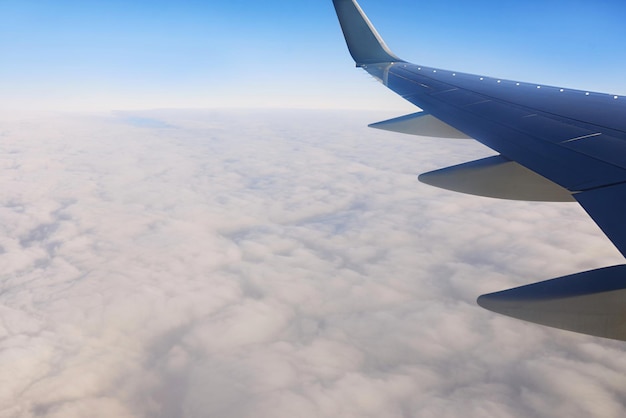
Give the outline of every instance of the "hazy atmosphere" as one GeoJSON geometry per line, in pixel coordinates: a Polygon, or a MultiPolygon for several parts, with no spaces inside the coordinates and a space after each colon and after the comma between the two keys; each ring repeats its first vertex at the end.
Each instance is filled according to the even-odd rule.
{"type": "MultiPolygon", "coordinates": [[[[494,154],[474,141],[423,138],[369,129],[366,124],[416,111],[353,66],[330,1],[274,2],[135,2],[15,1],[0,2],[0,96],[0,417],[590,417],[623,417],[626,413],[626,347],[623,343],[529,324],[485,311],[474,302],[480,294],[623,262],[623,257],[576,203],[528,203],[473,197],[419,184],[417,174],[494,154]]],[[[365,1],[361,4],[394,51],[404,58],[436,66],[626,94],[622,2],[527,2],[522,8],[486,1],[471,6],[460,2],[425,3],[365,1]],[[586,19],[595,30],[578,29],[586,19]]]]}

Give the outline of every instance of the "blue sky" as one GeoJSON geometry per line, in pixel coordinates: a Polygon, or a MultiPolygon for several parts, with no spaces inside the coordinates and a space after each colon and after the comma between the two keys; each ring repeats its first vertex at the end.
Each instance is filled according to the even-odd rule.
{"type": "MultiPolygon", "coordinates": [[[[411,108],[384,88],[371,87],[367,76],[354,69],[344,44],[330,0],[286,1],[113,1],[60,1],[8,0],[0,2],[0,89],[4,108],[101,109],[124,109],[198,107],[411,108]]],[[[427,65],[531,81],[625,94],[626,55],[623,48],[626,29],[620,20],[626,15],[626,3],[619,1],[555,1],[499,2],[488,0],[474,2],[454,1],[432,2],[364,0],[360,3],[390,47],[402,58],[427,65]]]]}

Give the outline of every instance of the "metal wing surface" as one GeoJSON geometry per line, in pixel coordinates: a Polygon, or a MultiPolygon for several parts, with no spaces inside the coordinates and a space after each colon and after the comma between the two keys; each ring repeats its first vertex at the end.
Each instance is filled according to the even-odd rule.
{"type": "MultiPolygon", "coordinates": [[[[427,136],[472,138],[496,151],[500,155],[422,174],[420,180],[429,184],[465,193],[510,199],[546,201],[578,201],[622,253],[626,256],[626,226],[622,214],[626,212],[626,97],[522,82],[459,72],[409,63],[395,56],[385,44],[355,0],[332,0],[349,50],[356,63],[386,86],[423,111],[370,125],[376,128],[427,136]]],[[[595,270],[532,285],[481,296],[478,302],[483,307],[518,318],[587,334],[626,340],[626,309],[614,301],[626,296],[626,266],[615,266],[610,268],[595,270]],[[578,289],[573,297],[572,288],[578,289]]]]}

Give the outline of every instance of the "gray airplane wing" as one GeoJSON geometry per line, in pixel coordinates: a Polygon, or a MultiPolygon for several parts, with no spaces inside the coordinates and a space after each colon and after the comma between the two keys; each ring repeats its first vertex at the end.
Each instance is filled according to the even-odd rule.
{"type": "MultiPolygon", "coordinates": [[[[626,256],[626,222],[622,219],[626,209],[626,97],[557,87],[458,72],[409,63],[395,56],[385,44],[355,0],[332,0],[348,47],[356,65],[423,111],[370,125],[376,128],[419,135],[474,139],[496,151],[499,155],[422,174],[418,179],[428,184],[460,192],[507,199],[545,201],[578,201],[622,254],[626,256]]],[[[603,337],[626,340],[626,304],[618,303],[626,297],[626,265],[621,265],[586,272],[481,296],[477,302],[487,309],[532,322],[603,337]]]]}

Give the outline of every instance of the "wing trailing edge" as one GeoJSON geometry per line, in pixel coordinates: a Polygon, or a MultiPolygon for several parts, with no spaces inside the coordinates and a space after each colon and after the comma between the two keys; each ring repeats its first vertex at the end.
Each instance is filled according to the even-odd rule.
{"type": "Polygon", "coordinates": [[[626,224],[624,216],[626,212],[626,183],[623,183],[583,192],[574,195],[576,199],[623,255],[626,256],[626,224]]]}

